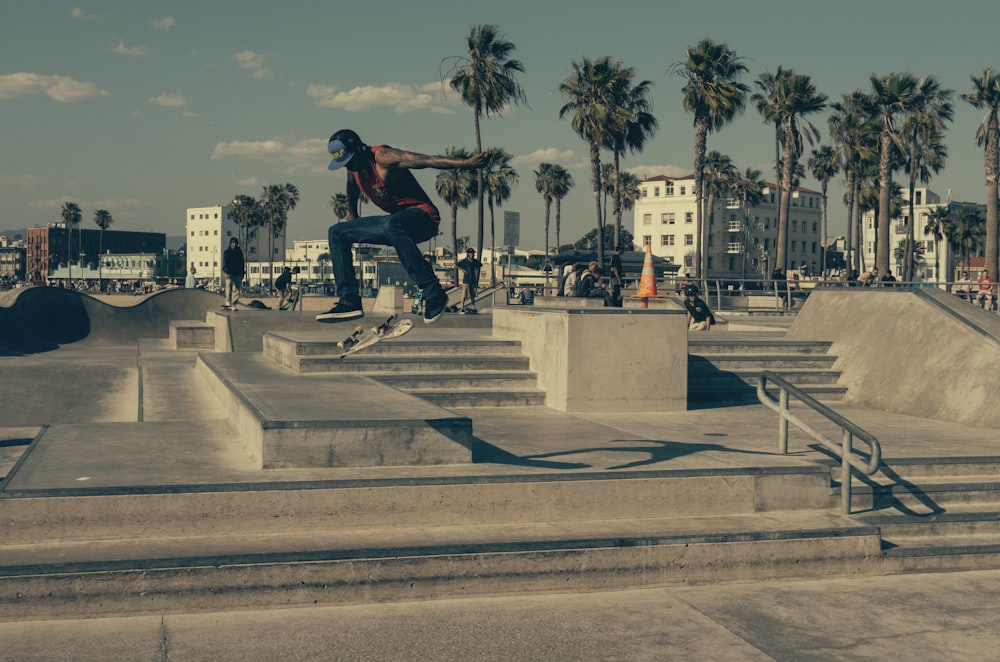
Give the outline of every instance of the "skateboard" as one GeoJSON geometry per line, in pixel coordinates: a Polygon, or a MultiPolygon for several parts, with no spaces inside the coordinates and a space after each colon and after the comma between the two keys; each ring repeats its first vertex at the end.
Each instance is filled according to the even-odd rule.
{"type": "Polygon", "coordinates": [[[284,303],[279,306],[279,310],[294,310],[298,302],[299,297],[299,293],[297,288],[284,303]]]}
{"type": "Polygon", "coordinates": [[[398,319],[396,315],[392,315],[381,324],[373,328],[366,334],[361,326],[356,327],[348,337],[336,344],[341,351],[340,359],[342,359],[349,355],[374,345],[382,340],[400,337],[411,330],[414,326],[410,319],[398,319]]]}

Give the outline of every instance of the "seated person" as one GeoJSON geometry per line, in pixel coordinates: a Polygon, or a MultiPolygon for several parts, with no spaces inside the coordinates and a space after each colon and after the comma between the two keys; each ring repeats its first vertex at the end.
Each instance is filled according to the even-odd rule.
{"type": "Polygon", "coordinates": [[[709,331],[715,322],[715,319],[708,306],[698,295],[699,291],[696,285],[687,285],[684,290],[685,298],[684,305],[687,312],[687,318],[689,325],[689,330],[703,331],[709,331]]]}
{"type": "Polygon", "coordinates": [[[982,307],[992,310],[994,301],[993,288],[995,284],[994,280],[991,278],[987,269],[983,269],[980,276],[977,281],[978,285],[978,292],[976,296],[976,303],[982,307]]]}
{"type": "Polygon", "coordinates": [[[959,279],[956,284],[957,286],[956,293],[963,298],[967,299],[970,302],[972,302],[972,283],[967,271],[962,271],[959,279]]]}
{"type": "Polygon", "coordinates": [[[596,261],[591,261],[587,269],[581,276],[578,288],[580,297],[589,298],[596,298],[604,300],[604,305],[608,307],[612,306],[611,294],[600,282],[602,272],[596,261]]]}

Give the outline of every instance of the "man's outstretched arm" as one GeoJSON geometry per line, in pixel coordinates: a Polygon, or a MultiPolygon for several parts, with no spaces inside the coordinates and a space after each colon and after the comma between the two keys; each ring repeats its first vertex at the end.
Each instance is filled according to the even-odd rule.
{"type": "Polygon", "coordinates": [[[467,158],[459,158],[437,155],[427,155],[411,152],[390,147],[384,146],[375,151],[375,160],[378,165],[387,168],[397,168],[420,169],[429,168],[442,169],[479,168],[485,165],[489,152],[482,152],[467,158]]]}

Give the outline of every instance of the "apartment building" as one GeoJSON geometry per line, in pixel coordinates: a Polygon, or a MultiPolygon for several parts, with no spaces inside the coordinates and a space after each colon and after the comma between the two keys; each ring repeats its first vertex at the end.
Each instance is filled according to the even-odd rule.
{"type": "MultiPolygon", "coordinates": [[[[746,210],[734,199],[722,198],[715,203],[711,218],[702,220],[709,223],[707,235],[707,263],[709,276],[723,279],[758,278],[769,276],[776,255],[780,193],[775,185],[769,183],[763,190],[763,201],[758,205],[746,210]]],[[[685,177],[655,176],[639,183],[640,195],[634,206],[633,236],[639,250],[648,244],[653,254],[679,266],[681,272],[695,272],[695,254],[699,232],[693,174],[685,177]]],[[[822,215],[822,196],[819,192],[800,187],[793,191],[789,217],[786,259],[786,270],[803,270],[811,274],[819,274],[821,269],[822,215]]]]}

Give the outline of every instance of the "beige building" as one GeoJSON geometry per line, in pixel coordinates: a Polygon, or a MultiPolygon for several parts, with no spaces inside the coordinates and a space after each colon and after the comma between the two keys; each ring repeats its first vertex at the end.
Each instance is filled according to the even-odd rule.
{"type": "MultiPolygon", "coordinates": [[[[774,184],[768,184],[763,190],[764,199],[760,205],[745,210],[736,200],[722,198],[716,202],[707,234],[707,261],[709,277],[732,279],[769,277],[776,251],[779,192],[774,184]]],[[[637,248],[641,250],[648,243],[651,247],[651,252],[680,267],[680,273],[695,273],[695,254],[698,232],[693,175],[684,177],[655,176],[640,183],[640,198],[635,202],[633,234],[637,248]]],[[[789,218],[786,270],[805,270],[811,274],[819,274],[821,264],[822,216],[822,195],[818,192],[800,187],[793,192],[789,218]]]]}

